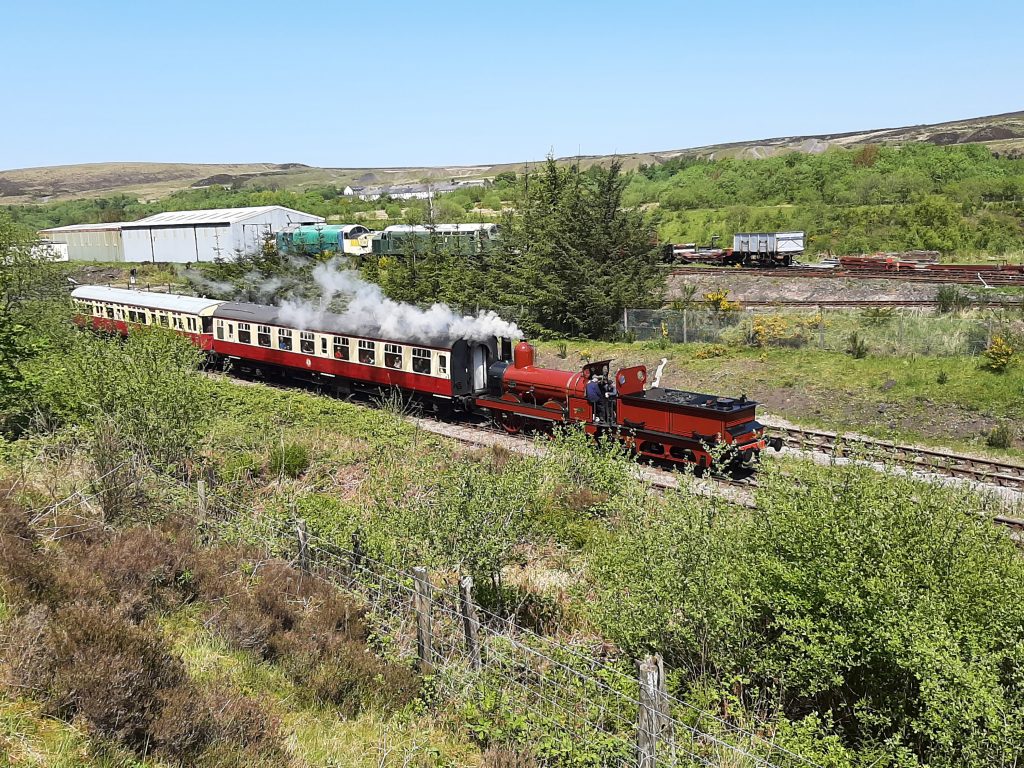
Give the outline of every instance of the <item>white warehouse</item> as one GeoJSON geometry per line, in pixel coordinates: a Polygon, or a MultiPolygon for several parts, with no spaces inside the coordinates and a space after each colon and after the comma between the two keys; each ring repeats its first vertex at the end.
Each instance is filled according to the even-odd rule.
{"type": "Polygon", "coordinates": [[[124,260],[121,237],[122,222],[109,223],[71,225],[40,230],[38,234],[44,244],[66,255],[66,260],[80,261],[120,262],[124,260]]]}
{"type": "Polygon", "coordinates": [[[160,213],[134,222],[121,223],[120,227],[124,262],[167,262],[182,263],[202,261],[210,262],[216,259],[233,260],[239,255],[258,252],[266,234],[274,234],[290,224],[323,223],[323,218],[281,206],[262,206],[258,207],[201,210],[160,213]]]}

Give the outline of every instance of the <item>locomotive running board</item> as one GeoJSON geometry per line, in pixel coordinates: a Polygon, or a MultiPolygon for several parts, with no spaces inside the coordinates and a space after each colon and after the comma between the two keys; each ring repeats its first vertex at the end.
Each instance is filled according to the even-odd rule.
{"type": "Polygon", "coordinates": [[[477,407],[516,414],[547,421],[565,421],[566,417],[564,409],[558,411],[548,408],[530,405],[520,402],[513,402],[485,397],[478,397],[475,401],[477,407]]]}

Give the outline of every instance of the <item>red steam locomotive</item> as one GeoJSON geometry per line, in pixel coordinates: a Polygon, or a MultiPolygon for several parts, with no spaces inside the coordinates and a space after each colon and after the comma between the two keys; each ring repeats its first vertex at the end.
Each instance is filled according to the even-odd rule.
{"type": "Polygon", "coordinates": [[[533,347],[524,341],[512,349],[511,341],[492,336],[484,338],[384,338],[380,329],[352,328],[343,316],[323,312],[298,324],[285,310],[269,306],[84,285],[72,291],[77,324],[126,335],[132,327],[158,326],[183,334],[217,361],[236,370],[311,382],[340,394],[396,389],[414,397],[440,416],[463,412],[491,419],[512,434],[528,429],[549,430],[558,425],[580,423],[590,435],[614,435],[643,457],[719,470],[753,463],[765,447],[781,448],[779,441],[766,439],[763,426],[755,418],[757,402],[648,386],[645,366],[626,367],[611,373],[611,360],[592,362],[573,372],[536,367],[533,347]],[[609,393],[599,407],[587,399],[586,386],[596,375],[609,393]]]}

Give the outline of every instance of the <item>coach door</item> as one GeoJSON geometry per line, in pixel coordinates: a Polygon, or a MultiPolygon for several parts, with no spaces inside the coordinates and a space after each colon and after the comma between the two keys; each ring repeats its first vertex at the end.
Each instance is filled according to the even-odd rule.
{"type": "Polygon", "coordinates": [[[471,365],[472,371],[472,386],[474,392],[482,392],[486,390],[487,386],[487,371],[489,363],[489,348],[484,344],[478,344],[473,346],[472,351],[471,365]]]}

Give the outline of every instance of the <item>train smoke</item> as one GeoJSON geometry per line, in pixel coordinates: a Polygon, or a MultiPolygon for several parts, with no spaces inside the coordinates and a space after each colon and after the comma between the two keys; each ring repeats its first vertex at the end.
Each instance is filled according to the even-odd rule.
{"type": "Polygon", "coordinates": [[[353,334],[420,342],[426,344],[449,343],[461,338],[482,341],[493,335],[515,340],[524,335],[517,326],[502,319],[494,311],[480,311],[476,316],[460,315],[444,303],[436,303],[426,309],[388,299],[378,285],[366,281],[354,270],[342,267],[336,258],[319,265],[313,270],[312,276],[321,293],[319,307],[308,302],[284,301],[280,306],[281,319],[299,328],[332,328],[353,334]],[[328,311],[335,299],[346,302],[345,308],[336,314],[328,311]]]}

